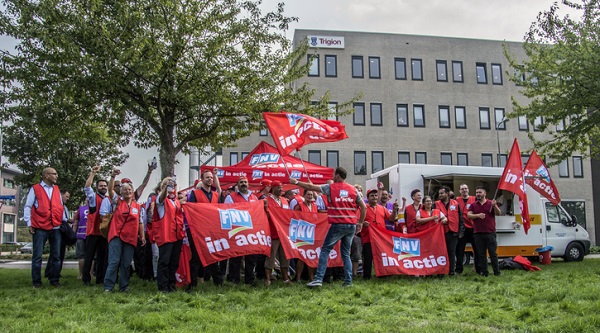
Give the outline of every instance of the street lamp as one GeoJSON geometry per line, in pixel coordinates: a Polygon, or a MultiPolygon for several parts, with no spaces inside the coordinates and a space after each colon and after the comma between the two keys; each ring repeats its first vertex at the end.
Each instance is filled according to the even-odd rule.
{"type": "Polygon", "coordinates": [[[509,119],[505,117],[503,117],[501,121],[497,122],[495,127],[496,131],[497,141],[498,152],[497,161],[497,166],[500,167],[501,153],[500,143],[499,136],[499,130],[500,126],[506,124],[506,121],[507,123],[509,119]]]}

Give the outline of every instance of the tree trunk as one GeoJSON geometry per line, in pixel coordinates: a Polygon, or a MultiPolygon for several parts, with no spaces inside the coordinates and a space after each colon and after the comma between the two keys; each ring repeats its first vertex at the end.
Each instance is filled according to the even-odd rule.
{"type": "Polygon", "coordinates": [[[168,143],[162,142],[161,145],[159,155],[161,170],[161,179],[168,177],[174,176],[174,168],[176,156],[177,152],[175,152],[175,148],[172,143],[168,143]]]}

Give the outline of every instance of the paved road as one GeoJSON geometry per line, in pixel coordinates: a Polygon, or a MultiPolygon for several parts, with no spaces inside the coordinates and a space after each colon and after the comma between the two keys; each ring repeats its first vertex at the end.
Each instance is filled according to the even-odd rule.
{"type": "MultiPolygon", "coordinates": [[[[31,261],[10,261],[6,260],[8,261],[0,261],[0,268],[19,269],[31,269],[31,261]]],[[[75,261],[72,260],[68,261],[64,261],[63,265],[63,269],[77,269],[78,267],[78,261],[75,261]]],[[[43,268],[45,268],[46,263],[46,259],[42,263],[43,268]]]]}

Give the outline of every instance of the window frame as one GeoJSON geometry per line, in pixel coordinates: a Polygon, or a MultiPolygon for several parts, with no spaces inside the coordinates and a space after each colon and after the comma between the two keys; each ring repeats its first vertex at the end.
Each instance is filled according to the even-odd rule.
{"type": "Polygon", "coordinates": [[[506,164],[508,160],[508,155],[506,154],[504,154],[500,153],[502,154],[497,154],[497,166],[500,167],[505,167],[506,164]]]}
{"type": "Polygon", "coordinates": [[[492,85],[503,85],[502,66],[500,63],[491,63],[492,85]],[[498,67],[499,69],[499,82],[496,81],[494,75],[494,67],[498,67]]]}
{"type": "Polygon", "coordinates": [[[328,109],[331,110],[331,107],[334,106],[335,108],[334,112],[335,116],[335,118],[332,117],[334,116],[329,116],[325,119],[330,120],[338,121],[338,102],[334,101],[329,101],[328,104],[328,109]]]}
{"type": "Polygon", "coordinates": [[[449,166],[453,165],[453,157],[451,152],[441,152],[440,155],[440,165],[449,165],[449,166]],[[445,164],[444,161],[444,157],[449,157],[450,159],[450,164],[445,164]]]}
{"type": "Polygon", "coordinates": [[[529,123],[526,116],[524,115],[520,116],[517,117],[519,131],[529,131],[529,123]],[[525,127],[523,128],[522,124],[523,125],[524,123],[525,127]]]}
{"type": "Polygon", "coordinates": [[[321,165],[322,161],[321,150],[308,150],[307,157],[308,162],[319,165],[321,165]],[[319,163],[314,163],[316,162],[311,161],[311,154],[318,154],[318,159],[319,163]]]}
{"type": "Polygon", "coordinates": [[[326,150],[326,161],[327,167],[334,168],[335,170],[335,168],[339,167],[339,150],[326,150]],[[330,164],[330,153],[335,153],[335,157],[336,161],[335,160],[336,166],[334,167],[331,165],[330,164]]]}
{"type": "Polygon", "coordinates": [[[453,82],[458,83],[464,83],[463,63],[462,61],[461,61],[452,61],[453,80],[453,82]],[[454,65],[456,64],[460,66],[460,80],[456,80],[455,71],[454,65]]]}
{"type": "Polygon", "coordinates": [[[229,157],[229,165],[232,166],[239,163],[240,159],[239,158],[238,152],[230,152],[229,157]],[[236,163],[232,163],[232,156],[235,156],[236,163]]]}
{"type": "Polygon", "coordinates": [[[370,56],[368,57],[369,71],[369,78],[372,79],[381,79],[381,61],[379,56],[370,56]],[[377,70],[378,72],[376,76],[371,73],[371,60],[377,60],[377,70]]]}
{"type": "Polygon", "coordinates": [[[324,65],[325,77],[336,77],[338,76],[337,67],[337,55],[325,54],[327,55],[324,55],[325,62],[324,65]],[[332,74],[328,73],[328,69],[327,62],[329,58],[333,59],[334,63],[333,65],[334,67],[334,73],[332,74]]]}
{"type": "Polygon", "coordinates": [[[352,78],[364,78],[364,57],[362,56],[354,55],[356,56],[351,56],[351,72],[352,78]],[[360,69],[361,75],[359,76],[354,74],[355,70],[355,65],[354,61],[356,60],[360,60],[360,69]]]}
{"type": "Polygon", "coordinates": [[[354,159],[354,175],[367,175],[367,158],[366,151],[354,151],[354,155],[353,153],[354,159]],[[356,168],[357,166],[357,156],[361,156],[360,155],[364,156],[364,169],[365,169],[364,173],[359,171],[358,173],[356,168]]]}
{"type": "Polygon", "coordinates": [[[320,59],[319,54],[307,54],[307,61],[309,62],[317,60],[316,61],[316,74],[311,74],[312,62],[311,65],[309,67],[308,77],[320,77],[320,59]]]}
{"type": "Polygon", "coordinates": [[[409,122],[408,104],[403,104],[397,103],[396,106],[396,111],[397,127],[409,127],[410,121],[409,122]],[[399,109],[404,106],[406,118],[405,120],[405,124],[400,124],[399,119],[399,109]]]}
{"type": "Polygon", "coordinates": [[[493,167],[493,154],[491,153],[482,153],[481,156],[481,166],[484,167],[493,167]],[[490,165],[488,166],[484,165],[484,158],[489,158],[490,165]]]}
{"type": "Polygon", "coordinates": [[[411,79],[414,81],[423,81],[423,63],[422,59],[418,58],[411,58],[411,79]],[[415,78],[415,70],[413,62],[418,62],[419,64],[419,78],[415,78]]]}
{"type": "Polygon", "coordinates": [[[382,151],[372,151],[371,154],[372,162],[371,169],[371,173],[375,173],[375,172],[383,170],[385,167],[384,156],[384,152],[382,151]],[[375,170],[375,156],[376,154],[380,154],[381,156],[381,169],[377,170],[375,170]]]}
{"type": "Polygon", "coordinates": [[[576,178],[584,178],[583,163],[583,157],[581,156],[572,156],[573,170],[573,177],[576,178]],[[577,169],[576,166],[577,165],[579,166],[580,172],[581,173],[577,173],[577,169]],[[576,165],[576,161],[578,161],[578,162],[576,165]]]}
{"type": "Polygon", "coordinates": [[[462,166],[468,166],[469,164],[468,153],[457,153],[457,165],[462,166]],[[463,157],[464,157],[466,162],[466,164],[460,164],[460,158],[463,157]]]}
{"type": "Polygon", "coordinates": [[[544,119],[541,115],[534,118],[532,126],[535,133],[536,132],[541,132],[541,130],[539,127],[544,124],[544,119]],[[537,123],[539,119],[539,124],[537,124],[537,123]]]}
{"type": "Polygon", "coordinates": [[[439,128],[451,128],[451,121],[450,114],[450,110],[448,105],[439,105],[438,108],[438,112],[439,128]],[[442,123],[442,111],[445,110],[448,124],[447,126],[443,126],[442,123]]]}
{"type": "Polygon", "coordinates": [[[419,151],[415,151],[415,164],[427,165],[427,152],[419,151]],[[424,157],[425,163],[418,163],[419,156],[420,156],[424,157]]]}
{"type": "Polygon", "coordinates": [[[558,168],[559,178],[568,178],[570,177],[570,173],[568,159],[565,159],[558,164],[558,168]],[[563,174],[561,169],[561,165],[563,165],[563,162],[566,169],[566,175],[563,174]]]}
{"type": "Polygon", "coordinates": [[[376,126],[378,127],[383,126],[383,110],[382,103],[378,102],[374,103],[370,103],[370,125],[372,126],[376,126]],[[373,106],[379,106],[379,113],[380,121],[382,121],[378,124],[374,123],[373,120],[373,106]]]}
{"type": "Polygon", "coordinates": [[[363,102],[357,102],[353,103],[353,109],[355,110],[353,113],[353,125],[356,126],[366,126],[365,103],[363,102]],[[356,110],[357,106],[361,106],[362,108],[362,123],[356,121],[357,119],[357,114],[356,110]]]}
{"type": "Polygon", "coordinates": [[[505,114],[505,109],[503,108],[494,108],[494,113],[495,129],[497,130],[501,130],[505,131],[506,129],[506,121],[503,121],[506,119],[505,114]],[[499,122],[498,120],[498,112],[500,111],[502,115],[502,117],[499,122]]]}
{"type": "Polygon", "coordinates": [[[410,152],[411,151],[398,151],[398,163],[404,163],[402,162],[401,162],[400,158],[401,154],[403,156],[407,156],[408,158],[408,162],[403,164],[409,164],[411,163],[410,152]]]}
{"type": "Polygon", "coordinates": [[[398,80],[407,80],[406,62],[406,58],[394,58],[395,79],[398,80]],[[398,63],[401,63],[403,67],[402,70],[403,68],[404,77],[398,77],[398,63]]]}
{"type": "Polygon", "coordinates": [[[487,64],[485,63],[480,62],[476,62],[476,82],[479,84],[488,84],[487,75],[487,64]],[[482,81],[480,81],[479,74],[478,72],[480,67],[481,68],[483,69],[484,80],[482,81]]]}
{"type": "Polygon", "coordinates": [[[425,128],[426,127],[425,112],[425,106],[422,104],[413,104],[413,127],[425,128]],[[416,109],[416,108],[421,108],[421,113],[423,124],[421,125],[417,124],[416,109]]]}
{"type": "Polygon", "coordinates": [[[455,112],[455,128],[460,129],[466,129],[467,127],[466,106],[455,106],[454,110],[455,112]],[[462,109],[463,116],[464,122],[464,126],[459,126],[459,123],[457,117],[458,112],[456,112],[460,109],[462,109]]]}
{"type": "Polygon", "coordinates": [[[479,107],[479,119],[480,129],[483,130],[489,130],[491,129],[491,125],[489,107],[479,107]],[[483,126],[482,121],[482,112],[485,112],[487,115],[487,127],[483,126]]]}
{"type": "Polygon", "coordinates": [[[445,60],[436,60],[436,74],[437,82],[448,82],[448,74],[447,61],[445,60]],[[444,65],[443,66],[444,73],[440,73],[440,69],[439,67],[440,65],[444,65]],[[440,74],[444,75],[442,79],[440,79],[440,74]]]}

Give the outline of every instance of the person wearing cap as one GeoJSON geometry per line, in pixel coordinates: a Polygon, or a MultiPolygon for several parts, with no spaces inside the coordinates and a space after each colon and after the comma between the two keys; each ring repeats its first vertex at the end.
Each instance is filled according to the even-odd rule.
{"type": "MultiPolygon", "coordinates": [[[[217,176],[217,170],[215,167],[214,172],[210,170],[204,170],[201,174],[201,178],[195,181],[195,189],[190,192],[187,201],[193,203],[201,203],[214,205],[218,205],[218,199],[221,194],[221,190],[220,183],[217,176]],[[214,184],[215,190],[212,189],[214,184]]],[[[209,276],[212,276],[214,284],[218,286],[223,285],[223,276],[220,271],[219,267],[219,263],[214,263],[206,267],[204,267],[201,261],[195,245],[196,240],[194,239],[190,229],[188,227],[187,234],[192,254],[190,261],[190,275],[191,281],[188,287],[188,292],[192,291],[198,284],[198,279],[203,282],[206,270],[209,276]]],[[[191,220],[187,223],[197,223],[195,220],[191,220]]]]}
{"type": "MultiPolygon", "coordinates": [[[[256,255],[248,255],[244,256],[241,256],[229,259],[229,270],[228,281],[235,283],[240,283],[241,279],[241,270],[242,258],[244,259],[245,269],[245,275],[244,282],[251,285],[254,284],[255,278],[254,271],[256,263],[256,255]]],[[[228,204],[246,202],[255,202],[259,200],[248,188],[248,178],[242,175],[238,180],[236,186],[237,186],[237,190],[230,193],[225,199],[224,203],[228,204]]]]}
{"type": "MultiPolygon", "coordinates": [[[[384,206],[391,214],[394,208],[394,206],[398,203],[398,199],[394,203],[390,201],[391,197],[390,193],[384,189],[384,184],[380,181],[377,185],[378,191],[379,204],[384,206]]],[[[399,222],[397,218],[395,221],[387,220],[385,222],[385,226],[387,230],[393,231],[402,232],[403,226],[399,222]]],[[[396,214],[403,213],[405,209],[406,205],[406,198],[402,196],[402,206],[399,206],[397,210],[396,209],[396,214]]]]}
{"type": "MultiPolygon", "coordinates": [[[[288,271],[289,265],[289,261],[286,257],[276,228],[271,218],[268,209],[267,212],[271,234],[271,252],[269,257],[265,263],[265,285],[268,286],[271,284],[271,275],[275,265],[276,256],[279,260],[281,273],[282,273],[283,283],[290,283],[288,271]]],[[[289,204],[287,199],[281,195],[283,190],[282,183],[279,181],[271,181],[271,191],[266,200],[267,200],[269,209],[274,209],[277,207],[285,209],[289,209],[289,204]]]]}
{"type": "Polygon", "coordinates": [[[366,207],[361,195],[353,186],[345,182],[347,171],[341,167],[335,169],[334,178],[334,183],[318,186],[308,183],[301,182],[294,178],[290,178],[290,183],[298,186],[302,188],[322,193],[327,195],[327,207],[328,221],[331,224],[323,244],[319,257],[319,262],[315,279],[306,285],[311,288],[322,286],[323,279],[325,275],[330,253],[336,243],[341,240],[341,253],[344,264],[344,281],[343,286],[347,287],[352,285],[352,264],[350,256],[350,251],[352,239],[356,233],[360,232],[363,224],[366,212],[366,207]],[[357,209],[362,210],[357,224],[357,209]]]}
{"type": "Polygon", "coordinates": [[[270,180],[266,179],[264,181],[263,179],[260,183],[261,188],[259,192],[256,194],[259,199],[266,199],[271,190],[272,184],[272,183],[270,180]]]}
{"type": "MultiPolygon", "coordinates": [[[[298,199],[293,200],[297,200],[297,204],[292,209],[297,211],[313,213],[317,213],[318,209],[315,202],[316,193],[312,191],[304,189],[304,196],[298,199]]],[[[302,260],[298,259],[296,261],[296,271],[295,282],[300,283],[305,264],[302,260]]],[[[313,281],[314,277],[315,269],[308,266],[308,274],[309,280],[313,281]]]]}

